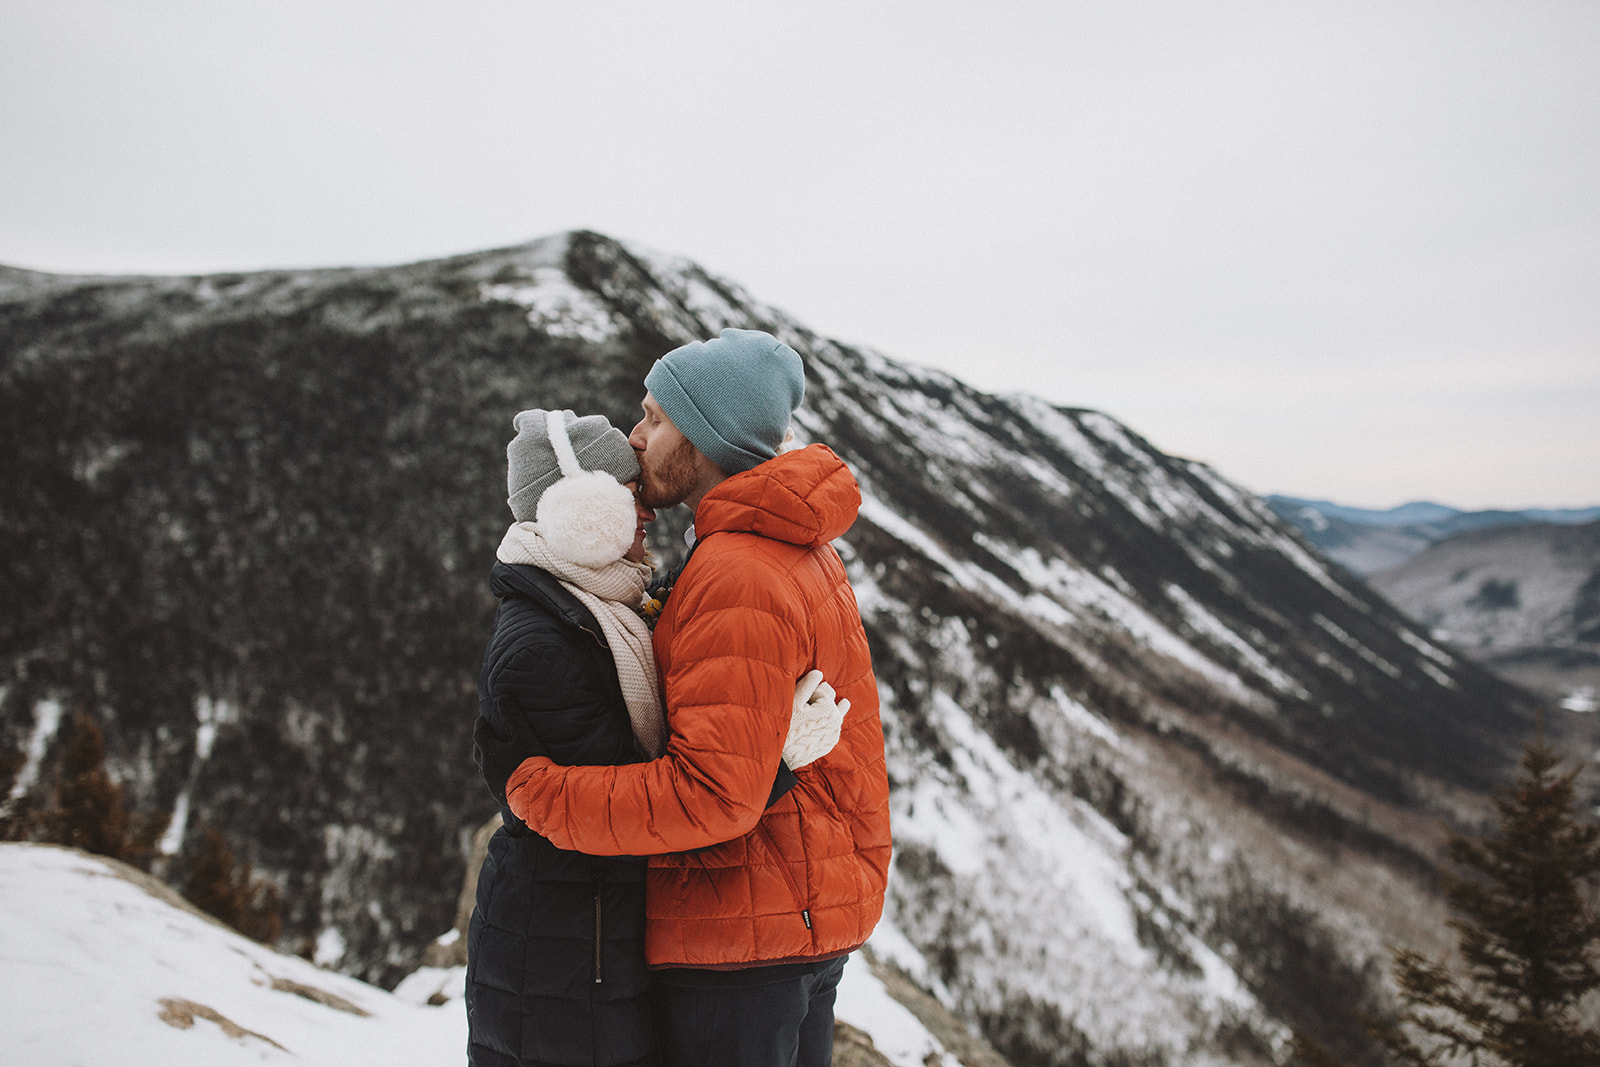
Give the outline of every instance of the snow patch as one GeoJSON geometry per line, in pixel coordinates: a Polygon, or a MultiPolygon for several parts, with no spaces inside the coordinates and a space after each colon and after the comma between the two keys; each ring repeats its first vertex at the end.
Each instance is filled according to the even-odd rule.
{"type": "Polygon", "coordinates": [[[1401,628],[1397,631],[1402,640],[1408,645],[1441,666],[1446,667],[1454,666],[1456,660],[1451,655],[1413,633],[1409,629],[1401,628]]]}
{"type": "Polygon", "coordinates": [[[342,959],[346,951],[346,945],[342,936],[336,927],[330,926],[320,932],[316,940],[312,960],[320,966],[332,966],[342,959]]]}
{"type": "Polygon", "coordinates": [[[73,463],[73,477],[91,487],[96,486],[104,475],[114,469],[134,451],[134,444],[122,440],[101,444],[85,441],[73,463]]]}
{"type": "Polygon", "coordinates": [[[1164,585],[1165,594],[1179,609],[1188,625],[1198,633],[1235,652],[1251,671],[1281,693],[1308,700],[1310,694],[1293,679],[1276,668],[1252,645],[1217,619],[1181,587],[1170,582],[1164,585]]]}
{"type": "Polygon", "coordinates": [[[1313,618],[1315,624],[1332,636],[1341,644],[1355,653],[1367,662],[1392,678],[1399,678],[1403,675],[1400,668],[1381,657],[1336,624],[1319,613],[1314,613],[1313,618]]]}
{"type": "Polygon", "coordinates": [[[967,565],[959,562],[942,549],[933,539],[872,495],[863,491],[858,516],[866,519],[887,533],[920,552],[930,561],[955,576],[969,569],[967,565]]]}
{"type": "Polygon", "coordinates": [[[1176,662],[1207,679],[1242,704],[1260,711],[1271,711],[1271,703],[1263,695],[1245,684],[1236,674],[1211,660],[1149,613],[1138,602],[1098,576],[1063,559],[1045,560],[1035,548],[1020,549],[979,533],[973,540],[1020,573],[1038,592],[1022,597],[996,579],[992,582],[1002,597],[1014,604],[1019,614],[1070,629],[1075,626],[1119,630],[1154,652],[1176,662]]]}
{"type": "Polygon", "coordinates": [[[58,732],[63,714],[63,706],[52,698],[38,701],[34,709],[34,725],[25,749],[25,762],[13,784],[8,799],[15,799],[25,795],[37,781],[39,772],[50,741],[58,732]]]}
{"type": "MultiPolygon", "coordinates": [[[[938,795],[933,805],[945,821],[935,829],[940,854],[953,869],[974,875],[985,867],[985,858],[996,850],[974,846],[1008,840],[1050,845],[1039,852],[1030,882],[1047,882],[1078,907],[1069,909],[1088,918],[1099,935],[1142,957],[1130,908],[1120,885],[1124,877],[1118,856],[1127,843],[1122,835],[1085,805],[1070,819],[1056,799],[1045,792],[1033,777],[1018,770],[996,744],[948,694],[937,690],[930,701],[930,710],[949,740],[957,778],[969,785],[972,806],[959,808],[938,795]]],[[[903,834],[913,838],[926,823],[911,815],[903,834]]]]}
{"type": "Polygon", "coordinates": [[[1240,512],[1255,515],[1260,521],[1259,530],[1229,524],[1248,541],[1267,547],[1286,556],[1301,570],[1350,607],[1365,614],[1370,614],[1371,608],[1348,590],[1331,574],[1325,564],[1307,552],[1291,537],[1279,530],[1276,517],[1259,498],[1241,491],[1204,464],[1192,463],[1189,467],[1191,473],[1206,484],[1218,497],[1240,512]]]}
{"type": "Polygon", "coordinates": [[[942,1045],[907,1008],[895,1000],[873,972],[868,960],[861,954],[856,954],[846,963],[838,987],[835,1017],[870,1034],[875,1050],[898,1067],[961,1067],[959,1060],[944,1049],[942,1045]]]}
{"type": "Polygon", "coordinates": [[[1052,687],[1050,694],[1052,700],[1070,724],[1098,739],[1114,749],[1121,750],[1123,746],[1122,739],[1108,723],[1058,687],[1052,687]]]}
{"type": "Polygon", "coordinates": [[[338,1067],[355,1062],[404,1067],[460,1061],[467,1034],[461,1007],[425,1008],[409,1004],[384,991],[253,942],[183,905],[170,890],[126,867],[78,851],[40,845],[0,844],[0,968],[7,976],[7,993],[0,1001],[0,1061],[18,1064],[203,1064],[214,1067],[269,1063],[338,1067]]]}
{"type": "Polygon", "coordinates": [[[1583,686],[1572,690],[1560,701],[1559,706],[1564,710],[1577,713],[1592,713],[1600,711],[1600,699],[1597,695],[1596,687],[1590,686],[1583,686]]]}
{"type": "Polygon", "coordinates": [[[423,967],[404,978],[392,992],[398,999],[421,1006],[439,1006],[452,1001],[460,1002],[464,999],[466,966],[452,967],[423,967]]]}
{"type": "Polygon", "coordinates": [[[534,327],[552,336],[565,336],[600,344],[620,332],[610,310],[590,293],[574,285],[561,269],[553,267],[534,268],[530,282],[518,284],[480,283],[479,294],[482,301],[511,303],[527,309],[527,321],[534,327]]]}
{"type": "Polygon", "coordinates": [[[203,695],[196,700],[196,717],[195,752],[185,784],[175,801],[168,826],[157,846],[159,853],[165,856],[175,856],[181,851],[191,807],[193,790],[203,766],[212,754],[219,725],[238,721],[238,711],[228,703],[203,695]]]}
{"type": "Polygon", "coordinates": [[[1453,689],[1457,687],[1457,682],[1450,676],[1429,662],[1419,662],[1418,666],[1427,676],[1442,687],[1453,689]]]}

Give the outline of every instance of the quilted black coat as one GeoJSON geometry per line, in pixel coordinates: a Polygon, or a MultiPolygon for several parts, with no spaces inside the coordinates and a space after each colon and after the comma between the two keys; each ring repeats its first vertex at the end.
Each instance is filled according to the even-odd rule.
{"type": "MultiPolygon", "coordinates": [[[[504,827],[493,835],[480,876],[469,933],[466,999],[469,1023],[469,1062],[476,1067],[620,1067],[657,1064],[643,951],[645,860],[628,857],[597,857],[559,850],[503,809],[504,827]]],[[[592,614],[548,573],[532,566],[495,564],[490,585],[501,602],[480,675],[480,712],[503,732],[506,716],[526,716],[548,757],[566,765],[620,764],[640,760],[610,651],[592,614]]]]}

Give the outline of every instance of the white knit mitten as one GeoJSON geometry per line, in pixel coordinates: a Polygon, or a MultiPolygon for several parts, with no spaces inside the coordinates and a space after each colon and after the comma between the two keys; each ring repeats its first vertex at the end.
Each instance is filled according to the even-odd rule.
{"type": "Polygon", "coordinates": [[[796,686],[791,723],[782,754],[784,762],[794,771],[829,753],[839,741],[843,720],[850,707],[849,699],[838,700],[833,687],[824,681],[822,671],[812,670],[800,679],[796,686]]]}

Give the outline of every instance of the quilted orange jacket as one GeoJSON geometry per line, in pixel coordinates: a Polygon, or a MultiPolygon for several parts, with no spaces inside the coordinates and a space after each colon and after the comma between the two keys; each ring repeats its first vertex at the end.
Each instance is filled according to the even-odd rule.
{"type": "Polygon", "coordinates": [[[860,502],[859,488],[845,464],[826,446],[812,444],[730,477],[705,496],[696,512],[697,546],[665,605],[653,636],[670,734],[666,754],[648,763],[601,767],[563,767],[539,756],[524,762],[508,783],[508,804],[515,814],[558,847],[600,855],[648,855],[646,957],[649,965],[727,968],[840,956],[864,943],[881,915],[891,852],[887,781],[877,688],[857,603],[832,542],[853,524],[860,502]],[[814,667],[852,704],[834,751],[795,773],[799,783],[769,808],[765,808],[789,724],[795,680],[814,667]]]}

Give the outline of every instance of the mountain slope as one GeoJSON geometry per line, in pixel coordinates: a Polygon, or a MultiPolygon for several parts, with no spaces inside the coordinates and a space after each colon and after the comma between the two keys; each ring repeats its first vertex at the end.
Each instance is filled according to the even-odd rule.
{"type": "Polygon", "coordinates": [[[1373,587],[1443,639],[1521,683],[1554,696],[1574,710],[1591,711],[1600,681],[1600,521],[1583,525],[1530,524],[1477,530],[1445,538],[1403,565],[1369,576],[1373,587]]]}
{"type": "MultiPolygon", "coordinates": [[[[424,942],[451,924],[458,866],[489,807],[467,757],[476,664],[492,610],[483,578],[504,523],[504,447],[516,409],[541,404],[604,412],[629,425],[651,360],[671,347],[731,325],[771,329],[807,357],[808,393],[796,429],[843,454],[863,483],[863,515],[840,544],[861,602],[883,694],[898,843],[889,915],[873,945],[1023,1065],[1074,1052],[1084,1062],[1271,1063],[1292,1025],[1313,1029],[1359,1060],[1364,1041],[1349,1011],[1377,996],[1385,942],[1427,943],[1441,916],[1426,870],[1438,844],[1437,818],[1473,814],[1529,724],[1510,689],[1421,632],[1363,586],[1319,558],[1260,502],[1205,466],[1165,456],[1107,415],[980,393],[949,377],[831,342],[691,263],[584,233],[400,268],[141,279],[65,279],[11,272],[0,278],[0,443],[15,460],[0,471],[1,597],[22,605],[0,628],[0,711],[8,744],[54,737],[53,714],[84,709],[105,723],[114,771],[139,803],[187,812],[174,844],[216,824],[286,890],[288,929],[345,970],[389,983],[413,968],[424,942]]],[[[654,543],[670,565],[686,516],[667,513],[654,543]]],[[[24,769],[27,790],[48,788],[48,758],[24,769]]]]}
{"type": "Polygon", "coordinates": [[[1556,649],[1600,644],[1600,522],[1581,526],[1524,525],[1486,529],[1460,534],[1440,542],[1406,565],[1371,576],[1372,585],[1404,610],[1459,647],[1489,654],[1541,647],[1556,649]]]}

